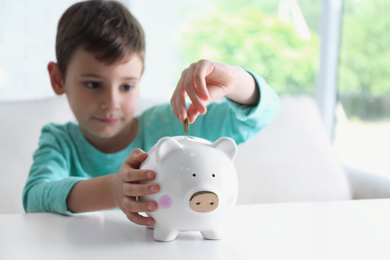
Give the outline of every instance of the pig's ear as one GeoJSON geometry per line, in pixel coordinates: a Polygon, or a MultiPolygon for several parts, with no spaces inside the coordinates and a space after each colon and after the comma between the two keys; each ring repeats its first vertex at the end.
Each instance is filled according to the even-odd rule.
{"type": "Polygon", "coordinates": [[[183,148],[183,146],[175,139],[171,137],[163,137],[158,141],[157,148],[157,162],[161,161],[165,156],[171,152],[179,149],[182,150],[183,148]]]}
{"type": "Polygon", "coordinates": [[[226,137],[221,137],[212,144],[212,148],[213,147],[220,150],[226,154],[232,161],[235,159],[237,152],[237,146],[235,142],[232,138],[226,137]]]}

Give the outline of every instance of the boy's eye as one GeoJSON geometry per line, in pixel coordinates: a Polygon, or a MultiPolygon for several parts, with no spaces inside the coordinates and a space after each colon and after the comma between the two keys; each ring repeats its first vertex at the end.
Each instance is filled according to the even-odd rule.
{"type": "Polygon", "coordinates": [[[85,85],[86,86],[89,88],[94,89],[94,88],[98,88],[99,87],[99,83],[95,82],[86,82],[85,85]]]}
{"type": "Polygon", "coordinates": [[[124,85],[123,85],[119,88],[124,91],[128,91],[134,88],[132,85],[126,84],[124,85]]]}

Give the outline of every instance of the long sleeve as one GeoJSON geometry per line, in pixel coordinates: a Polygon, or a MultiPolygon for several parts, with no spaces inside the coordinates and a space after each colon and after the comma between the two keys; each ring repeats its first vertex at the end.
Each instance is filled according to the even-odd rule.
{"type": "Polygon", "coordinates": [[[77,123],[69,123],[64,125],[48,124],[43,128],[39,143],[39,147],[35,152],[33,156],[33,163],[23,193],[23,204],[26,212],[54,212],[62,214],[71,214],[67,208],[66,200],[72,188],[78,181],[108,174],[117,173],[120,167],[130,153],[136,143],[130,145],[125,149],[117,153],[109,154],[105,154],[99,151],[90,144],[84,137],[77,123]]]}
{"type": "Polygon", "coordinates": [[[66,145],[53,134],[49,127],[43,129],[39,144],[39,148],[33,155],[34,162],[30,170],[30,172],[23,194],[23,204],[26,212],[55,212],[63,214],[69,214],[69,213],[66,207],[66,200],[69,193],[73,186],[80,180],[85,178],[70,176],[70,163],[67,156],[69,152],[66,145]]]}

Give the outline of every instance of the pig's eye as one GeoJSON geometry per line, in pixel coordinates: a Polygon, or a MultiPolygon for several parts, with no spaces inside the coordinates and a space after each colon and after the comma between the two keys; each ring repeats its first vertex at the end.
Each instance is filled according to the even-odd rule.
{"type": "Polygon", "coordinates": [[[212,177],[215,177],[215,174],[212,174],[212,177]]]}
{"type": "Polygon", "coordinates": [[[194,177],[196,177],[196,174],[194,173],[191,175],[194,177]]]}

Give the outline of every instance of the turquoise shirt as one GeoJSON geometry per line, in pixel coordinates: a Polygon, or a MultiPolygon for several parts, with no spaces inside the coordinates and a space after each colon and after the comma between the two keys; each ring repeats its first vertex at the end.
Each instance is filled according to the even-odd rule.
{"type": "Polygon", "coordinates": [[[260,76],[253,74],[260,91],[260,100],[256,106],[245,106],[239,105],[225,98],[208,106],[207,115],[200,115],[190,127],[188,133],[184,134],[182,125],[175,116],[169,104],[158,105],[147,110],[137,117],[138,123],[137,135],[129,146],[119,152],[110,154],[102,153],[91,145],[84,137],[77,123],[71,122],[63,125],[49,124],[43,127],[38,147],[33,156],[33,163],[23,193],[23,204],[26,212],[54,212],[62,214],[72,214],[67,208],[66,200],[72,188],[78,181],[109,174],[116,173],[134,148],[140,148],[147,152],[160,138],[166,136],[187,135],[199,137],[214,141],[223,136],[228,136],[232,138],[239,144],[248,140],[268,125],[277,115],[279,108],[279,99],[277,95],[260,76]]]}

